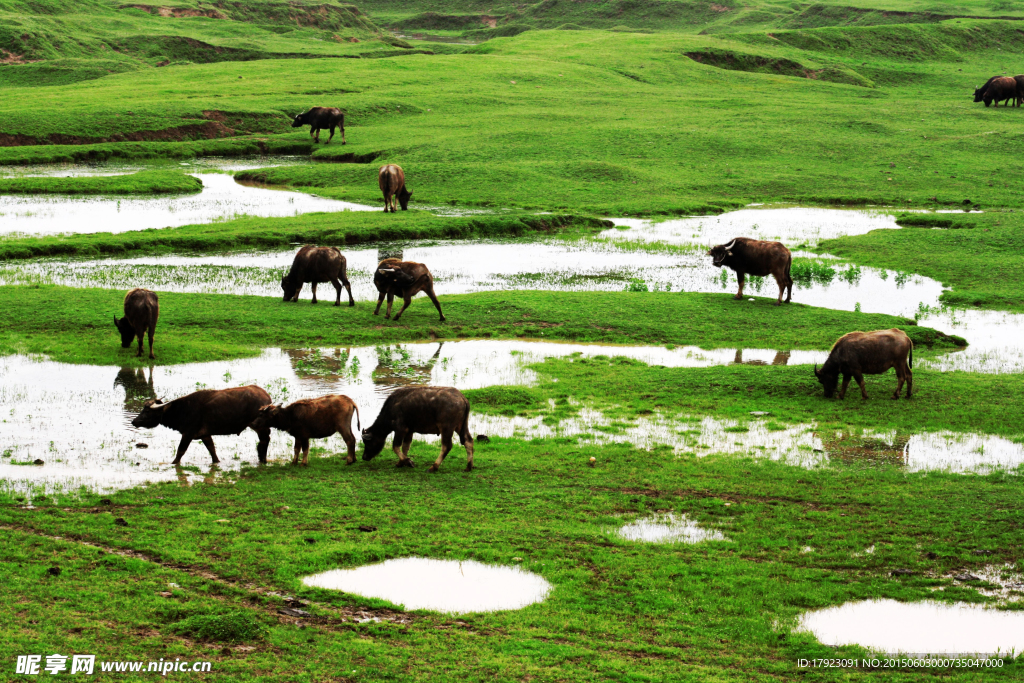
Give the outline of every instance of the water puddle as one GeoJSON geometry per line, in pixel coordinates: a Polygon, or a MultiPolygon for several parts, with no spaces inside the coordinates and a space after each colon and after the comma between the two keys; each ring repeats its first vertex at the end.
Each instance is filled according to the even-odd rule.
{"type": "Polygon", "coordinates": [[[426,610],[452,614],[517,610],[544,600],[553,586],[542,577],[517,567],[490,565],[470,560],[458,561],[409,557],[351,569],[338,569],[302,578],[306,586],[338,590],[366,597],[382,599],[403,606],[405,610],[426,610]]]}
{"type": "Polygon", "coordinates": [[[1003,655],[1024,650],[1024,611],[1003,611],[965,603],[947,604],[931,601],[903,603],[892,600],[867,600],[807,613],[801,618],[798,630],[811,632],[821,643],[832,646],[859,645],[877,652],[896,654],[976,654],[1003,655]]]}
{"type": "Polygon", "coordinates": [[[625,525],[618,530],[618,535],[626,540],[651,543],[683,543],[694,544],[707,541],[729,541],[723,534],[715,530],[704,529],[685,515],[675,515],[670,513],[665,515],[657,515],[625,525]]]}
{"type": "Polygon", "coordinates": [[[1002,565],[989,565],[979,568],[972,568],[968,570],[956,570],[945,575],[964,586],[968,587],[987,597],[995,598],[1005,601],[1015,598],[1019,600],[1024,594],[1024,574],[1017,570],[1016,564],[1006,563],[1002,565]]]}
{"type": "Polygon", "coordinates": [[[852,435],[841,432],[834,435],[826,435],[822,440],[822,452],[837,460],[849,462],[862,462],[871,461],[899,466],[911,471],[943,470],[953,472],[984,472],[1014,469],[1024,463],[1024,445],[999,436],[944,431],[913,434],[900,434],[893,430],[888,432],[852,435]]]}
{"type": "Polygon", "coordinates": [[[134,163],[118,159],[88,163],[76,163],[0,166],[0,177],[76,177],[125,175],[145,170],[180,170],[190,173],[201,173],[205,171],[216,171],[229,172],[291,165],[310,164],[310,157],[295,155],[269,155],[263,156],[218,157],[202,157],[179,161],[168,161],[164,163],[158,163],[151,159],[134,163]]]}
{"type": "Polygon", "coordinates": [[[219,173],[194,173],[205,185],[199,194],[176,196],[140,197],[136,196],[117,198],[94,196],[30,195],[0,195],[0,216],[3,233],[28,234],[60,234],[64,233],[119,232],[214,222],[248,215],[262,217],[293,216],[311,212],[334,212],[350,210],[373,210],[377,208],[343,201],[327,199],[304,193],[248,186],[237,183],[230,175],[219,173]]]}

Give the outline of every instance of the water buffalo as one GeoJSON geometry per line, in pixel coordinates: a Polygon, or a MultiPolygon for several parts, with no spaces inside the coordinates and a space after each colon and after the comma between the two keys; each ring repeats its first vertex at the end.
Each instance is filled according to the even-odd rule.
{"type": "Polygon", "coordinates": [[[122,348],[129,348],[134,338],[138,338],[138,351],[137,356],[141,358],[143,346],[143,338],[148,332],[149,358],[154,360],[153,347],[153,340],[159,313],[158,296],[148,289],[134,288],[126,294],[123,305],[124,315],[120,320],[114,315],[114,322],[121,335],[122,348]]]}
{"type": "Polygon", "coordinates": [[[416,386],[399,388],[387,398],[374,424],[361,432],[364,445],[363,460],[368,461],[380,453],[384,446],[387,436],[393,432],[393,450],[399,458],[398,467],[413,467],[413,462],[407,455],[414,434],[440,434],[442,443],[440,455],[428,470],[436,473],[452,447],[452,434],[457,433],[467,453],[467,472],[473,468],[473,441],[469,426],[470,405],[468,399],[457,389],[450,387],[437,387],[416,386]]]}
{"type": "Polygon", "coordinates": [[[828,358],[819,370],[816,364],[814,371],[819,382],[823,385],[825,398],[831,398],[835,392],[839,374],[844,376],[838,399],[844,399],[851,377],[856,379],[864,399],[868,399],[863,378],[863,374],[881,374],[894,367],[899,381],[892,399],[897,399],[905,381],[907,387],[906,396],[910,399],[912,391],[912,375],[913,343],[905,333],[898,329],[864,332],[857,331],[846,334],[833,345],[828,358]]]}
{"type": "Polygon", "coordinates": [[[347,260],[337,247],[321,247],[306,245],[299,250],[287,275],[282,277],[281,285],[284,292],[283,301],[297,301],[304,283],[310,281],[312,292],[312,304],[317,304],[316,289],[318,283],[331,281],[336,290],[336,306],[340,306],[342,286],[348,291],[349,306],[355,306],[349,281],[347,277],[347,260]]]}
{"type": "Polygon", "coordinates": [[[351,429],[351,420],[354,412],[357,419],[357,427],[361,429],[357,406],[348,396],[332,394],[312,399],[302,399],[286,406],[274,405],[266,405],[259,409],[256,419],[252,422],[251,427],[258,432],[272,428],[286,432],[295,438],[293,465],[298,464],[300,449],[303,454],[303,465],[307,465],[311,438],[328,438],[336,433],[340,433],[347,446],[347,465],[355,462],[356,441],[351,429]]]}
{"type": "Polygon", "coordinates": [[[335,132],[335,127],[339,128],[342,136],[342,144],[345,145],[344,113],[338,108],[313,107],[307,112],[295,115],[292,124],[293,128],[305,125],[310,125],[310,134],[318,144],[320,129],[330,129],[330,135],[326,145],[331,141],[335,132]]]}
{"type": "Polygon", "coordinates": [[[984,101],[986,108],[993,103],[998,107],[1000,101],[1012,101],[1012,104],[1019,106],[1024,93],[1018,81],[1014,77],[994,76],[983,85],[975,90],[974,102],[984,101]]]}
{"type": "MultiPolygon", "coordinates": [[[[213,463],[219,462],[211,436],[219,435],[238,434],[251,426],[258,415],[260,408],[272,402],[266,390],[254,385],[220,390],[201,390],[168,402],[157,399],[150,399],[145,402],[142,410],[131,423],[136,428],[153,428],[161,424],[182,434],[173,464],[178,465],[193,440],[200,439],[209,451],[213,463]]],[[[259,463],[265,463],[270,439],[270,427],[253,428],[259,438],[257,451],[259,463]]]]}
{"type": "Polygon", "coordinates": [[[432,275],[424,264],[413,262],[400,261],[391,257],[380,262],[374,276],[374,283],[379,293],[378,303],[373,315],[378,314],[385,296],[387,297],[386,319],[390,318],[393,301],[396,295],[403,297],[404,305],[394,317],[396,322],[410,304],[412,297],[421,292],[425,292],[434,304],[440,315],[441,323],[446,320],[434,291],[432,275]]]}
{"type": "Polygon", "coordinates": [[[739,282],[739,290],[734,299],[742,299],[746,274],[761,276],[773,275],[780,289],[777,305],[783,303],[783,292],[787,294],[785,302],[791,302],[793,280],[790,276],[792,257],[790,252],[782,243],[765,241],[741,237],[736,237],[729,244],[714,246],[707,253],[713,260],[713,265],[720,268],[725,265],[735,271],[739,282]]]}
{"type": "Polygon", "coordinates": [[[404,172],[400,166],[391,164],[380,167],[378,178],[379,186],[384,196],[385,207],[384,212],[396,212],[395,201],[396,197],[403,211],[408,209],[408,202],[413,192],[406,189],[404,172]]]}

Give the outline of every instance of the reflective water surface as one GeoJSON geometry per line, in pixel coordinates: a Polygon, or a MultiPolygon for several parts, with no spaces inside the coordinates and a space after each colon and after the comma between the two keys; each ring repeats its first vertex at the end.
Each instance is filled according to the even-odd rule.
{"type": "Polygon", "coordinates": [[[383,599],[402,606],[407,610],[426,610],[456,614],[520,609],[544,600],[553,586],[542,577],[517,567],[489,565],[470,560],[460,561],[409,557],[351,569],[338,569],[302,578],[306,586],[339,590],[367,597],[383,599]]]}
{"type": "Polygon", "coordinates": [[[125,175],[145,170],[181,170],[192,173],[214,170],[228,172],[311,163],[309,156],[289,155],[268,155],[262,156],[219,157],[201,157],[177,161],[168,161],[161,163],[156,160],[149,159],[133,162],[118,159],[85,163],[40,164],[33,165],[0,165],[0,177],[72,177],[125,175]]]}
{"type": "Polygon", "coordinates": [[[966,603],[947,604],[931,601],[903,603],[892,600],[867,600],[807,613],[800,620],[799,630],[809,631],[823,644],[835,646],[856,644],[877,652],[912,654],[989,654],[1024,651],[1024,612],[999,610],[966,603]]]}
{"type": "Polygon", "coordinates": [[[327,199],[304,193],[248,186],[237,183],[231,176],[221,173],[194,173],[205,185],[199,194],[164,196],[127,196],[120,198],[96,196],[29,195],[0,195],[0,233],[40,234],[117,232],[215,222],[245,215],[265,217],[297,215],[312,212],[335,212],[349,210],[370,210],[374,207],[327,199]]]}
{"type": "Polygon", "coordinates": [[[695,521],[691,520],[685,515],[670,514],[655,515],[649,518],[639,520],[623,526],[618,531],[618,535],[627,540],[654,543],[686,543],[693,544],[705,541],[724,541],[728,540],[721,532],[700,527],[695,521]]]}

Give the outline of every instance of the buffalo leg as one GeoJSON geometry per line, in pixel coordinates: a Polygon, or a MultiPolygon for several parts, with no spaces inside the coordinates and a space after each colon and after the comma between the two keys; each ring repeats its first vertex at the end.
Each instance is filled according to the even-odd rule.
{"type": "Polygon", "coordinates": [[[441,430],[442,447],[438,458],[428,469],[429,472],[436,472],[438,471],[446,456],[451,450],[453,445],[452,440],[453,431],[447,427],[441,430]]]}
{"type": "Polygon", "coordinates": [[[331,283],[335,287],[336,291],[336,299],[335,306],[341,306],[341,296],[342,286],[337,278],[332,278],[331,283]]]}
{"type": "Polygon", "coordinates": [[[901,369],[897,367],[897,386],[893,396],[893,400],[898,400],[900,393],[905,382],[905,378],[903,373],[901,369]]]}
{"type": "Polygon", "coordinates": [[[440,316],[440,321],[443,322],[446,320],[443,314],[441,307],[432,287],[432,286],[424,290],[427,295],[433,303],[438,311],[440,316]]]}
{"type": "Polygon", "coordinates": [[[153,341],[155,330],[155,326],[150,326],[148,329],[149,359],[155,359],[153,352],[153,341]]]}
{"type": "Polygon", "coordinates": [[[389,212],[390,207],[389,198],[387,194],[385,192],[384,197],[384,211],[385,213],[389,212]]]}
{"type": "Polygon", "coordinates": [[[473,439],[468,424],[468,414],[467,417],[464,421],[459,433],[460,441],[466,450],[467,454],[467,463],[466,472],[471,471],[473,467],[474,445],[473,439]]]}
{"type": "Polygon", "coordinates": [[[793,281],[792,277],[787,273],[787,292],[786,303],[791,303],[793,281]]]}
{"type": "Polygon", "coordinates": [[[333,139],[333,135],[335,134],[335,126],[332,125],[329,130],[330,130],[328,141],[324,144],[329,144],[332,139],[333,139]]]}
{"type": "Polygon", "coordinates": [[[219,460],[216,454],[215,446],[213,441],[210,436],[204,436],[200,438],[202,442],[210,454],[212,463],[219,463],[219,460]]]}
{"type": "Polygon", "coordinates": [[[183,434],[176,452],[176,456],[172,463],[174,465],[179,465],[183,456],[186,452],[193,439],[192,435],[185,435],[183,434]]]}
{"type": "Polygon", "coordinates": [[[340,426],[339,431],[347,447],[347,453],[346,464],[350,465],[354,463],[356,459],[356,441],[354,436],[352,433],[350,424],[351,418],[350,414],[346,423],[340,426]]]}
{"type": "Polygon", "coordinates": [[[340,131],[342,138],[342,145],[346,145],[345,135],[345,131],[343,121],[340,125],[340,131]]]}
{"type": "Polygon", "coordinates": [[[303,465],[308,467],[308,459],[310,447],[310,438],[303,438],[303,465]]]}
{"type": "Polygon", "coordinates": [[[866,392],[866,388],[863,376],[861,373],[855,373],[854,377],[861,390],[862,398],[866,400],[868,396],[866,392]]]}
{"type": "MultiPolygon", "coordinates": [[[[348,294],[349,300],[349,306],[351,307],[355,305],[354,299],[352,293],[351,286],[349,280],[343,274],[341,277],[341,282],[348,294]]],[[[340,290],[339,292],[339,303],[340,301],[340,290]]]]}
{"type": "Polygon", "coordinates": [[[396,467],[413,467],[413,462],[407,455],[412,436],[411,431],[407,434],[405,430],[400,429],[395,431],[393,439],[393,450],[399,459],[396,467]]]}
{"type": "Polygon", "coordinates": [[[301,449],[301,445],[300,438],[296,436],[294,444],[294,452],[293,459],[291,465],[297,465],[299,460],[299,456],[301,449]]]}
{"type": "Polygon", "coordinates": [[[395,316],[394,320],[397,322],[402,314],[411,303],[412,297],[408,295],[403,297],[403,306],[395,316]]]}
{"type": "Polygon", "coordinates": [[[373,315],[378,315],[382,304],[387,293],[382,291],[379,294],[377,305],[373,315]]]}
{"type": "Polygon", "coordinates": [[[137,353],[137,357],[141,357],[142,355],[145,331],[140,329],[137,333],[138,349],[137,353]]]}
{"type": "Polygon", "coordinates": [[[842,400],[845,398],[845,395],[851,379],[851,375],[843,374],[843,380],[839,394],[839,399],[842,400]]]}
{"type": "Polygon", "coordinates": [[[293,296],[291,299],[292,302],[297,302],[302,291],[303,283],[299,283],[293,296]]]}
{"type": "Polygon", "coordinates": [[[319,140],[320,128],[316,128],[316,131],[314,139],[315,143],[319,144],[319,140]]]}
{"type": "Polygon", "coordinates": [[[776,305],[781,305],[783,302],[783,296],[786,289],[786,276],[782,274],[782,278],[778,277],[776,278],[779,289],[779,293],[777,303],[776,305]]]}
{"type": "Polygon", "coordinates": [[[386,312],[385,319],[390,319],[394,298],[394,293],[388,291],[387,298],[387,307],[386,312]]]}
{"type": "Polygon", "coordinates": [[[265,464],[267,461],[267,457],[270,440],[271,432],[269,428],[261,430],[255,430],[258,436],[259,440],[257,447],[257,451],[258,459],[261,464],[265,464]]]}
{"type": "Polygon", "coordinates": [[[316,305],[317,301],[316,292],[318,283],[313,281],[311,284],[312,295],[312,299],[311,303],[316,305]]]}
{"type": "Polygon", "coordinates": [[[734,298],[738,300],[743,298],[743,292],[745,281],[745,274],[742,272],[737,272],[737,276],[739,287],[738,292],[734,298]]]}
{"type": "Polygon", "coordinates": [[[905,372],[906,376],[906,383],[907,387],[906,396],[909,399],[912,393],[912,385],[913,381],[912,374],[909,364],[907,364],[905,372]]]}

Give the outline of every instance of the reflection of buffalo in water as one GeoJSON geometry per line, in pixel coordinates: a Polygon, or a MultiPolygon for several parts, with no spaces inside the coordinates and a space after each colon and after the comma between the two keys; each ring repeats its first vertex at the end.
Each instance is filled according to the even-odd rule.
{"type": "Polygon", "coordinates": [[[289,357],[293,368],[297,376],[301,379],[317,378],[322,379],[340,379],[348,377],[354,377],[357,373],[359,363],[358,359],[352,356],[350,349],[335,348],[332,354],[326,351],[322,352],[318,349],[306,348],[308,349],[281,349],[289,357]]]}
{"type": "Polygon", "coordinates": [[[831,430],[826,430],[820,433],[824,450],[830,459],[836,459],[848,463],[863,462],[886,463],[891,465],[902,466],[908,462],[908,445],[912,436],[905,434],[895,434],[891,444],[883,438],[852,434],[847,432],[837,433],[831,430]]]}
{"type": "MultiPolygon", "coordinates": [[[[758,365],[765,366],[769,364],[764,361],[755,359],[743,361],[743,349],[737,349],[733,363],[736,364],[758,365]]],[[[772,366],[787,365],[790,358],[790,351],[777,351],[775,356],[771,363],[772,366]]]]}
{"type": "Polygon", "coordinates": [[[386,387],[396,387],[431,383],[433,369],[439,359],[444,342],[440,342],[436,351],[427,361],[415,364],[406,362],[402,347],[398,346],[393,351],[387,347],[377,347],[378,363],[372,375],[375,384],[386,387]]]}
{"type": "Polygon", "coordinates": [[[118,372],[114,382],[114,387],[122,386],[125,391],[125,409],[132,412],[140,412],[146,399],[157,398],[153,382],[153,367],[149,366],[149,379],[147,380],[144,368],[138,368],[122,367],[118,372]]]}

